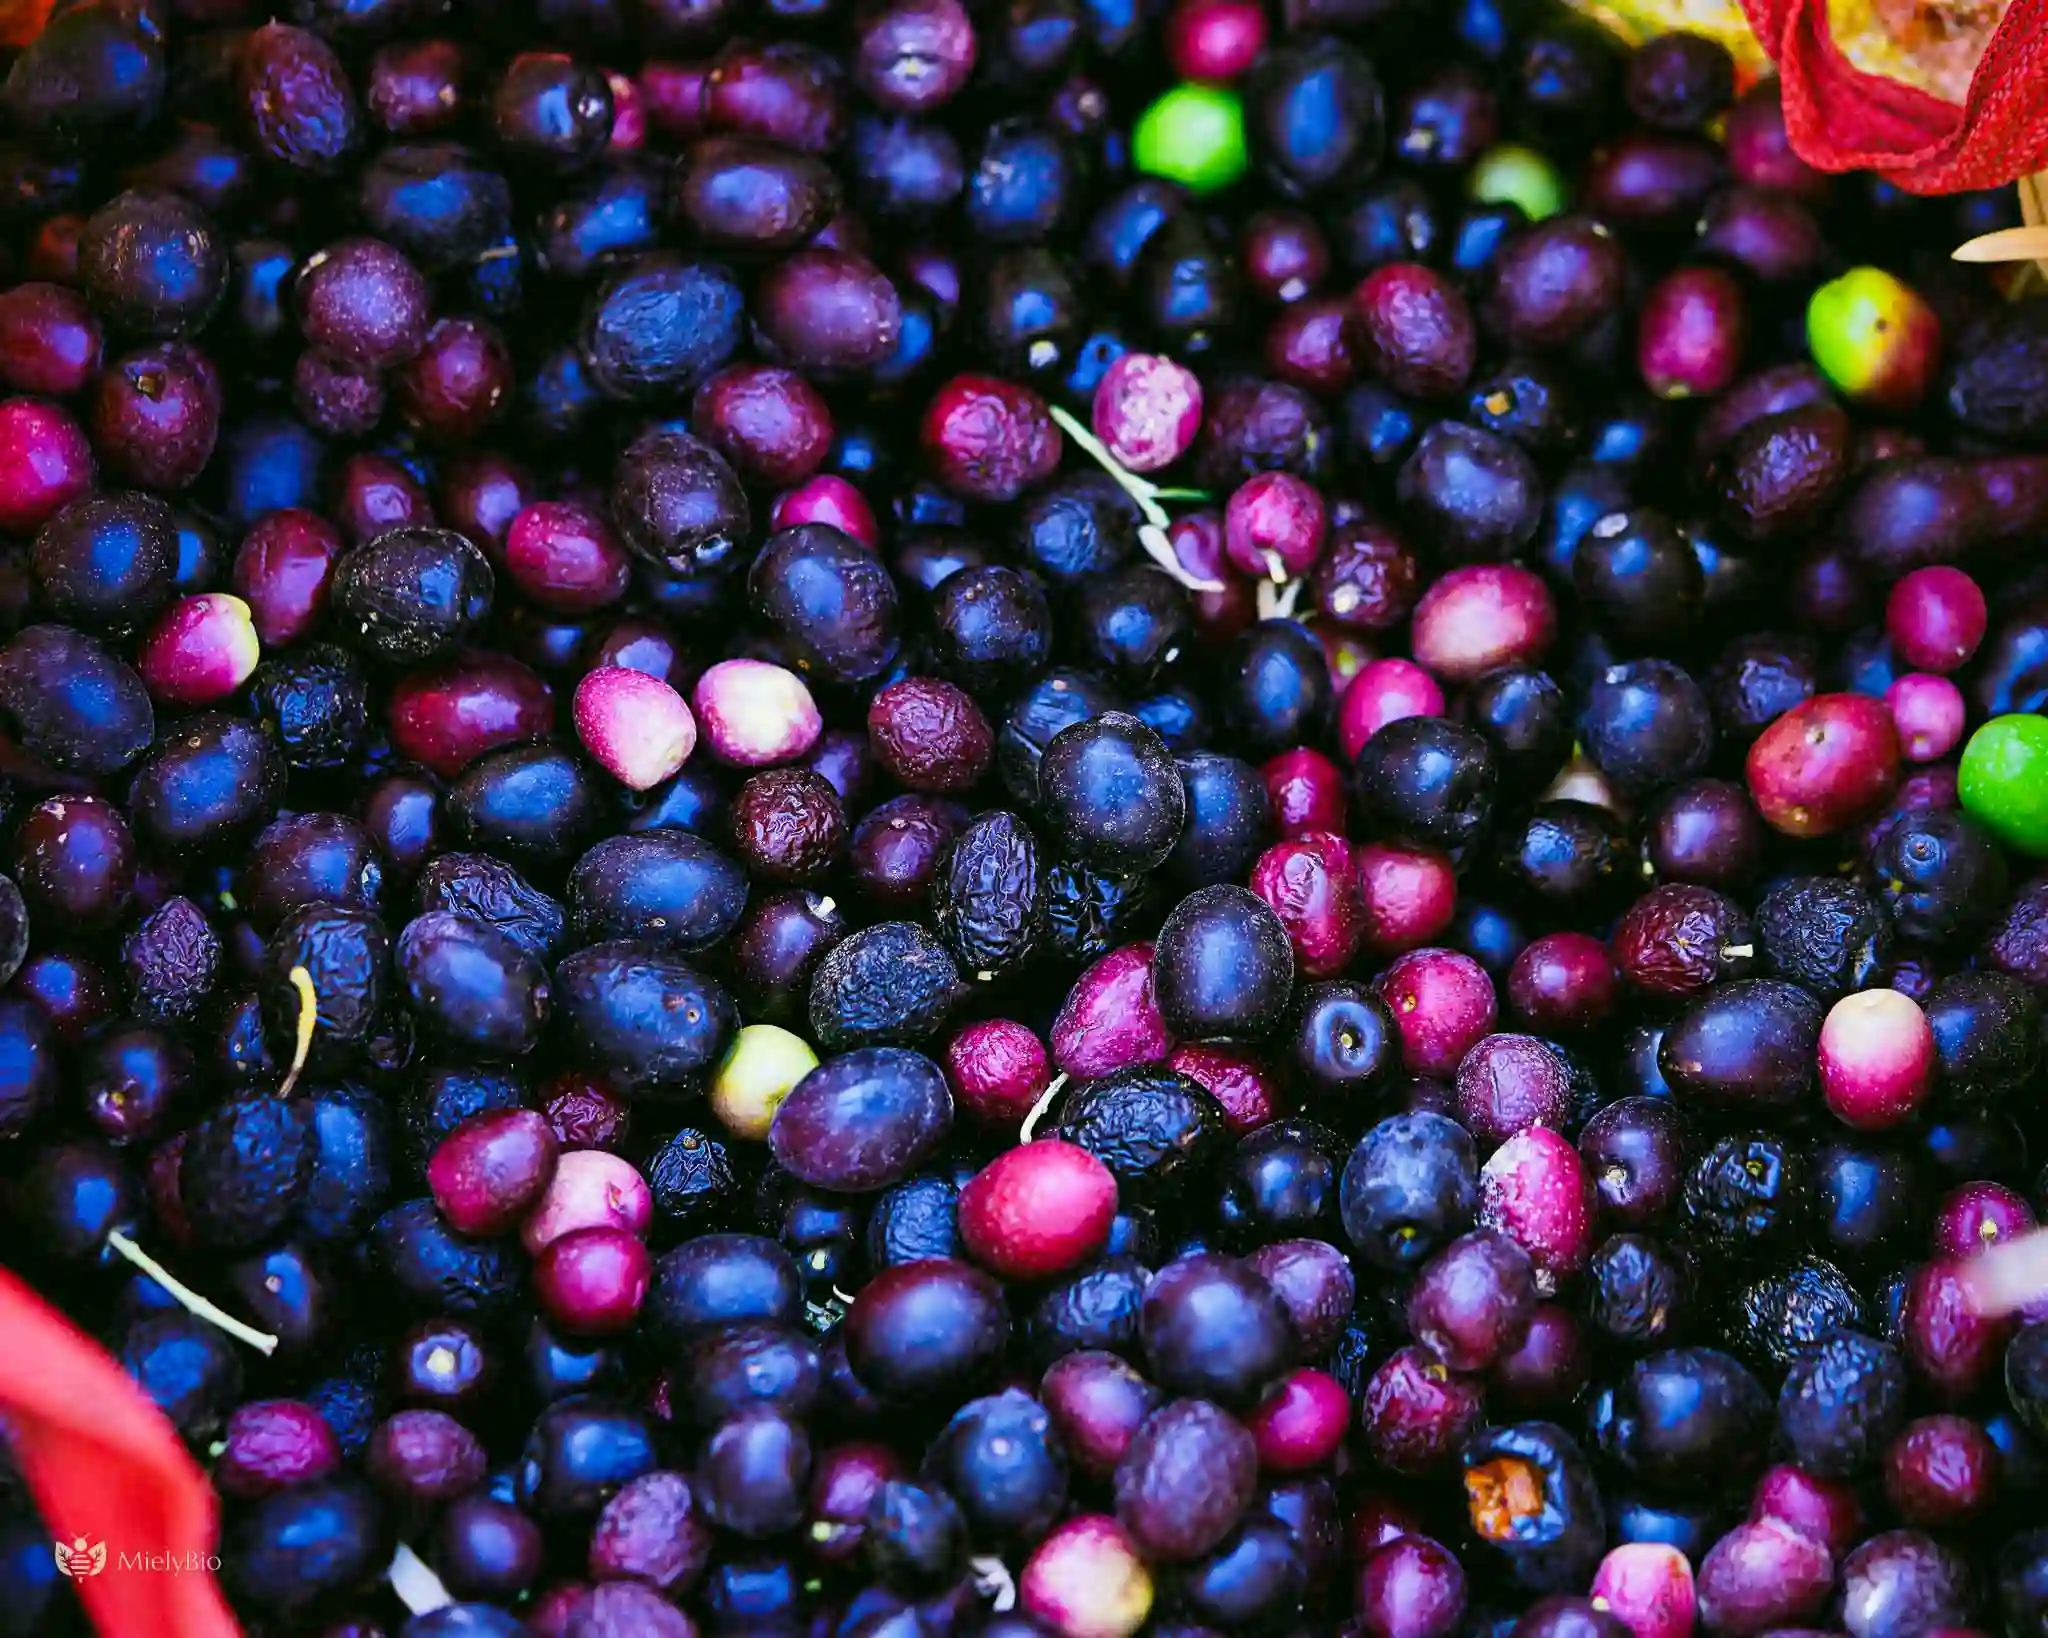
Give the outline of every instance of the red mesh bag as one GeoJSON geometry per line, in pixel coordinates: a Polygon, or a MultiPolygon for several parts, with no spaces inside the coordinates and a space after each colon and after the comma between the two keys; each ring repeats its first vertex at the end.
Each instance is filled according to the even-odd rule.
{"type": "Polygon", "coordinates": [[[53,1534],[53,1553],[85,1537],[84,1555],[71,1571],[80,1600],[101,1638],[238,1638],[239,1629],[211,1577],[202,1568],[185,1573],[122,1567],[123,1555],[151,1555],[201,1566],[216,1549],[216,1499],[173,1428],[113,1359],[13,1276],[0,1269],[0,1411],[20,1467],[53,1534]]]}
{"type": "MultiPolygon", "coordinates": [[[[1788,132],[1798,153],[1815,167],[1831,171],[1873,169],[1911,193],[1933,194],[1998,186],[2048,164],[2048,0],[2011,0],[1974,66],[1959,104],[1897,78],[1866,71],[1853,64],[1830,28],[1828,0],[1740,0],[1751,27],[1777,65],[1788,132]]],[[[1946,19],[1988,18],[1994,9],[1978,0],[1920,0],[1930,34],[1946,19]]],[[[1910,37],[1901,46],[1910,55],[1915,47],[1910,37]]]]}

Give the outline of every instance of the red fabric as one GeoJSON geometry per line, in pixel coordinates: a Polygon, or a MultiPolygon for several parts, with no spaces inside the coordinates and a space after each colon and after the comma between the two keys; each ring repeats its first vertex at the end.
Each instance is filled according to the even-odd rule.
{"type": "Polygon", "coordinates": [[[67,1543],[81,1535],[108,1548],[104,1571],[76,1581],[77,1593],[101,1638],[239,1638],[239,1627],[205,1569],[177,1572],[120,1567],[123,1554],[169,1555],[181,1564],[202,1562],[217,1549],[214,1495],[173,1428],[112,1358],[21,1282],[0,1269],[0,1405],[24,1474],[54,1535],[67,1543]]]}
{"type": "Polygon", "coordinates": [[[1822,170],[1872,169],[1913,193],[1942,193],[1997,186],[2048,166],[2048,0],[2014,0],[1978,64],[1961,107],[1912,87],[1856,69],[1845,58],[1828,27],[1826,0],[1741,0],[1752,30],[1778,67],[1788,134],[1799,155],[1822,170]]]}

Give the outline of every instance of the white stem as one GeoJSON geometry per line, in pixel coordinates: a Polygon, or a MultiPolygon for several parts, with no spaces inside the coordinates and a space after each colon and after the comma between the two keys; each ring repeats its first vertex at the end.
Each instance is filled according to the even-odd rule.
{"type": "Polygon", "coordinates": [[[396,1548],[386,1576],[395,1594],[413,1615],[421,1615],[448,1606],[455,1601],[436,1573],[402,1541],[396,1548]]]}
{"type": "Polygon", "coordinates": [[[1171,520],[1159,504],[1157,486],[1125,468],[1090,430],[1061,406],[1053,404],[1048,406],[1051,415],[1058,425],[1115,480],[1136,503],[1148,521],[1163,529],[1171,520]]]}
{"type": "Polygon", "coordinates": [[[273,1354],[279,1345],[278,1337],[260,1331],[235,1318],[179,1281],[120,1230],[109,1232],[107,1243],[111,1248],[142,1271],[188,1311],[267,1356],[273,1354]]]}
{"type": "Polygon", "coordinates": [[[1194,574],[1181,563],[1165,529],[1148,522],[1139,526],[1138,537],[1148,556],[1171,577],[1191,591],[1212,593],[1225,591],[1227,587],[1223,582],[1204,579],[1194,574]]]}
{"type": "Polygon", "coordinates": [[[1292,580],[1278,586],[1269,580],[1261,580],[1256,585],[1254,594],[1256,611],[1261,621],[1293,618],[1303,583],[1299,580],[1292,580]]]}
{"type": "Polygon", "coordinates": [[[1023,1145],[1033,1141],[1036,1128],[1041,1120],[1049,1111],[1054,1101],[1068,1080],[1066,1073],[1060,1073],[1053,1078],[1027,1115],[1020,1129],[1019,1140],[1023,1145]]]}

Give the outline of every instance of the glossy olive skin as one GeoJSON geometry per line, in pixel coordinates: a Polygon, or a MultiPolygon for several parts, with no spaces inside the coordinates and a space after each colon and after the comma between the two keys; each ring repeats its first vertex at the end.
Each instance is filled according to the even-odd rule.
{"type": "Polygon", "coordinates": [[[1162,1017],[1173,1034],[1186,1040],[1225,1037],[1258,1039],[1276,1029],[1285,1015],[1294,977],[1294,952],[1281,921],[1267,903],[1245,888],[1225,884],[1197,890],[1173,910],[1159,932],[1153,966],[1154,987],[1162,1017]]]}
{"type": "Polygon", "coordinates": [[[778,1107],[768,1140],[777,1161],[801,1181],[826,1190],[865,1193],[900,1181],[933,1153],[950,1128],[953,1100],[937,1067],[917,1052],[873,1046],[828,1059],[796,1085],[778,1107]]]}
{"type": "Polygon", "coordinates": [[[805,524],[771,534],[748,571],[748,594],[758,614],[789,640],[799,671],[848,686],[871,681],[886,670],[898,653],[898,600],[895,584],[873,553],[828,524],[805,524]]]}
{"type": "Polygon", "coordinates": [[[1038,766],[1038,796],[1054,845],[1080,863],[1108,874],[1131,875],[1154,868],[1170,854],[1186,822],[1186,794],[1170,754],[1155,732],[1127,713],[1107,711],[1054,733],[1038,766]]]}
{"type": "Polygon", "coordinates": [[[567,882],[567,909],[577,938],[590,942],[619,938],[642,939],[686,955],[721,943],[736,928],[748,902],[748,883],[740,868],[708,843],[687,832],[663,829],[602,840],[579,859],[567,882]]]}
{"type": "Polygon", "coordinates": [[[85,635],[58,625],[32,625],[17,633],[0,651],[0,711],[6,712],[27,751],[57,769],[104,777],[129,765],[150,746],[154,733],[154,713],[145,688],[133,669],[85,635]]]}
{"type": "Polygon", "coordinates": [[[1465,846],[1479,837],[1491,822],[1498,776],[1492,747],[1478,733],[1436,717],[1406,717],[1387,724],[1371,737],[1360,754],[1354,773],[1354,796],[1362,811],[1402,838],[1421,845],[1449,849],[1465,846]]]}
{"type": "Polygon", "coordinates": [[[970,1387],[988,1375],[1009,1335],[1009,1322],[998,1284],[966,1263],[940,1259],[912,1263],[880,1274],[866,1286],[849,1319],[846,1337],[849,1363],[862,1382],[884,1399],[913,1402],[921,1395],[970,1387]]]}
{"type": "Polygon", "coordinates": [[[1669,1083],[1683,1094],[1736,1107],[1791,1108],[1808,1095],[1814,1085],[1813,1064],[1824,1011],[1806,990],[1780,980],[1756,979],[1721,984],[1694,1002],[1668,1029],[1659,1050],[1658,1066],[1669,1083]]]}
{"type": "Polygon", "coordinates": [[[550,1013],[550,988],[543,966],[533,953],[489,923],[452,912],[434,911],[414,919],[400,934],[393,949],[396,971],[416,1011],[447,1046],[490,1060],[514,1060],[532,1050],[550,1013]]]}
{"type": "Polygon", "coordinates": [[[1478,1199],[1478,1155],[1469,1132],[1444,1115],[1419,1112],[1389,1117],[1364,1134],[1347,1162],[1342,1177],[1340,1204],[1345,1231],[1353,1247],[1372,1264],[1390,1272],[1413,1270],[1470,1224],[1478,1199]]]}
{"type": "Polygon", "coordinates": [[[725,989],[676,956],[635,940],[615,940],[590,946],[564,959],[556,969],[552,985],[553,1005],[576,1041],[617,1086],[629,1091],[675,1096],[692,1093],[723,1052],[739,1021],[725,989]]]}

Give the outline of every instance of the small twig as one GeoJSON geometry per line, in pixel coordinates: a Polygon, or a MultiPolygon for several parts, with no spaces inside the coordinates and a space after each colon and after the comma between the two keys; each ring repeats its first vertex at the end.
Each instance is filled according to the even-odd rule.
{"type": "Polygon", "coordinates": [[[279,1345],[278,1337],[260,1331],[237,1319],[186,1286],[120,1230],[109,1232],[107,1243],[115,1251],[142,1271],[189,1312],[267,1356],[273,1354],[279,1345]]]}
{"type": "Polygon", "coordinates": [[[318,999],[308,970],[302,965],[292,967],[288,976],[298,995],[299,1011],[296,1027],[294,1056],[288,1073],[280,1087],[278,1096],[288,1099],[307,1063],[316,1027],[318,999]]]}
{"type": "Polygon", "coordinates": [[[2038,1230],[1992,1247],[1962,1265],[1961,1275],[1966,1301],[1973,1311],[1982,1316],[1999,1316],[2030,1308],[2048,1298],[2048,1230],[2038,1230]]]}
{"type": "Polygon", "coordinates": [[[1123,466],[1089,428],[1061,406],[1053,404],[1047,407],[1055,422],[1118,483],[1139,507],[1148,521],[1163,529],[1170,524],[1170,517],[1159,504],[1157,486],[1123,466]]]}
{"type": "Polygon", "coordinates": [[[1072,414],[1057,404],[1048,406],[1051,415],[1066,434],[1097,462],[1138,506],[1144,521],[1139,531],[1139,541],[1153,561],[1191,591],[1220,592],[1227,588],[1222,584],[1192,575],[1180,562],[1167,534],[1173,520],[1160,503],[1162,497],[1207,499],[1196,490],[1165,490],[1125,468],[1099,439],[1072,414]]]}
{"type": "Polygon", "coordinates": [[[1006,1613],[1016,1606],[1017,1592],[1014,1577],[1002,1560],[992,1555],[979,1555],[970,1559],[970,1567],[973,1571],[975,1589],[981,1596],[992,1600],[992,1610],[997,1613],[1006,1613]]]}
{"type": "Polygon", "coordinates": [[[1054,1101],[1066,1083],[1069,1077],[1063,1072],[1054,1077],[1029,1111],[1020,1129],[1019,1138],[1020,1143],[1027,1144],[1033,1141],[1037,1125],[1049,1111],[1054,1101]]]}
{"type": "Polygon", "coordinates": [[[454,1599],[436,1573],[402,1541],[396,1548],[386,1575],[394,1593],[413,1615],[422,1615],[455,1603],[454,1599]]]}

